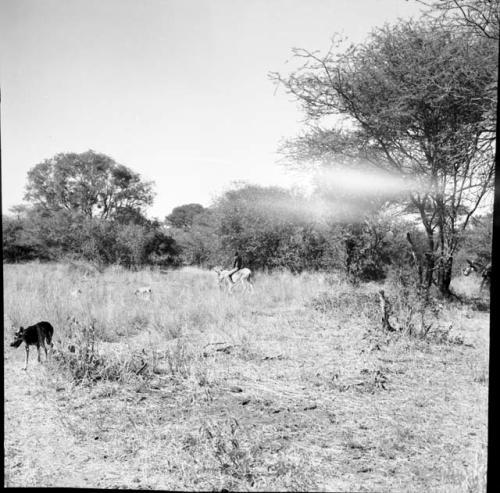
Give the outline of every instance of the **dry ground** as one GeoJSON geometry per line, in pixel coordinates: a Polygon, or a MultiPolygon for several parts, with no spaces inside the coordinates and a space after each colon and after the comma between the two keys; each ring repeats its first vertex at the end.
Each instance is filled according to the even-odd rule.
{"type": "MultiPolygon", "coordinates": [[[[163,275],[149,270],[135,273],[114,269],[92,274],[85,282],[80,265],[4,265],[5,347],[5,486],[58,486],[184,490],[415,491],[485,491],[488,371],[489,313],[472,309],[477,305],[449,305],[441,312],[439,326],[451,328],[447,337],[430,337],[426,340],[382,333],[378,329],[376,292],[380,286],[369,284],[353,289],[336,276],[275,274],[256,278],[256,294],[227,296],[216,289],[213,273],[188,269],[163,275]],[[22,371],[24,350],[10,348],[11,325],[31,324],[48,319],[55,327],[56,350],[62,353],[72,342],[82,343],[78,329],[93,323],[97,331],[96,352],[101,358],[94,369],[98,380],[81,382],[56,357],[48,364],[37,364],[33,353],[27,373],[22,371]],[[135,298],[133,291],[138,285],[152,285],[152,299],[135,298]],[[69,292],[79,285],[83,292],[76,300],[69,292]],[[69,315],[81,323],[68,322],[69,315]]],[[[469,294],[478,288],[472,279],[457,279],[456,288],[469,294]]]]}

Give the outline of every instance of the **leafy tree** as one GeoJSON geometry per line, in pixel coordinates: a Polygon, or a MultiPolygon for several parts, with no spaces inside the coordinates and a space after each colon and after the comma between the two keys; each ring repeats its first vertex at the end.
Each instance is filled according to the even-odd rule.
{"type": "Polygon", "coordinates": [[[231,260],[234,250],[238,250],[243,256],[246,263],[253,268],[277,269],[284,268],[296,271],[321,268],[325,259],[325,254],[328,249],[328,240],[314,217],[314,211],[306,199],[286,190],[276,187],[248,186],[227,192],[215,203],[214,208],[219,219],[218,231],[221,243],[221,253],[226,263],[231,260]]]}
{"type": "Polygon", "coordinates": [[[154,223],[145,216],[140,209],[135,208],[131,206],[127,206],[125,207],[120,207],[116,209],[112,218],[116,222],[122,224],[150,225],[154,223]]]}
{"type": "Polygon", "coordinates": [[[482,265],[486,265],[491,262],[492,254],[493,219],[491,214],[484,215],[472,218],[470,228],[464,234],[461,248],[456,257],[458,265],[456,266],[460,272],[466,264],[467,259],[475,261],[482,265]]]}
{"type": "MultiPolygon", "coordinates": [[[[438,19],[442,24],[443,29],[458,30],[465,36],[473,36],[487,42],[491,47],[492,53],[497,53],[500,36],[500,0],[417,0],[430,8],[427,15],[438,19]]],[[[489,111],[485,112],[483,123],[484,127],[488,129],[493,139],[496,135],[496,115],[497,85],[496,80],[489,88],[489,97],[493,103],[489,111]]]]}
{"type": "Polygon", "coordinates": [[[33,244],[36,245],[37,258],[48,260],[57,260],[69,253],[78,251],[84,239],[83,216],[77,212],[73,212],[66,210],[61,210],[54,212],[49,212],[43,209],[36,207],[26,208],[21,220],[23,225],[24,236],[33,244]]]}
{"type": "Polygon", "coordinates": [[[77,211],[87,217],[98,217],[106,220],[125,211],[140,211],[144,206],[151,205],[153,198],[152,183],[142,181],[139,175],[124,165],[118,164],[108,156],[90,150],[81,154],[71,153],[61,153],[36,165],[29,171],[25,199],[40,208],[52,212],[63,210],[75,212],[77,211]]]}
{"type": "Polygon", "coordinates": [[[180,257],[181,249],[173,237],[157,228],[151,228],[148,236],[148,240],[145,246],[145,253],[146,263],[161,266],[176,266],[180,265],[180,257]]]}
{"type": "Polygon", "coordinates": [[[192,204],[187,204],[176,207],[172,210],[171,214],[166,217],[166,222],[172,226],[176,228],[182,229],[186,231],[190,229],[196,216],[203,213],[205,210],[203,206],[199,204],[195,203],[190,203],[192,204]]]}
{"type": "Polygon", "coordinates": [[[220,253],[221,249],[219,231],[219,218],[213,210],[205,208],[203,212],[195,216],[189,229],[179,228],[173,228],[169,230],[178,245],[180,249],[182,260],[185,264],[202,266],[220,264],[222,259],[220,253]]]}
{"type": "Polygon", "coordinates": [[[89,261],[99,264],[101,266],[118,262],[120,251],[120,244],[117,239],[117,235],[118,223],[100,218],[85,218],[82,223],[78,245],[71,249],[70,252],[77,257],[82,257],[89,261]]]}
{"type": "Polygon", "coordinates": [[[82,258],[103,265],[120,262],[128,267],[136,267],[148,263],[160,265],[174,265],[178,263],[179,249],[174,239],[163,231],[158,220],[144,217],[142,208],[152,202],[151,183],[143,182],[138,174],[115,162],[107,156],[89,151],[82,154],[60,154],[35,166],[29,171],[26,198],[33,203],[29,206],[17,206],[12,209],[13,216],[4,218],[4,239],[3,250],[6,258],[13,261],[34,258],[50,260],[59,260],[64,257],[82,258]]]}
{"type": "Polygon", "coordinates": [[[425,281],[427,289],[434,280],[442,293],[448,294],[453,260],[461,235],[482,200],[492,187],[494,167],[494,134],[491,126],[484,123],[497,107],[491,88],[497,84],[497,49],[485,38],[466,36],[463,31],[445,29],[439,21],[425,23],[405,22],[375,30],[367,42],[336,53],[331,50],[324,56],[305,50],[295,50],[295,56],[301,60],[302,66],[286,78],[276,74],[270,75],[299,101],[307,117],[309,130],[284,145],[283,152],[296,162],[314,162],[329,166],[333,162],[346,166],[368,165],[397,172],[415,186],[407,197],[409,209],[418,213],[427,236],[427,247],[425,281]]]}
{"type": "Polygon", "coordinates": [[[26,229],[25,221],[21,218],[2,215],[2,222],[3,258],[5,262],[15,262],[32,260],[40,256],[40,245],[35,239],[31,237],[26,229]]]}
{"type": "Polygon", "coordinates": [[[80,258],[102,265],[120,263],[130,268],[146,264],[165,265],[176,265],[178,261],[179,249],[174,239],[160,230],[160,226],[157,222],[147,220],[143,225],[132,222],[124,223],[117,220],[108,220],[96,217],[87,217],[81,213],[67,210],[50,211],[37,207],[16,208],[14,216],[3,216],[3,246],[4,258],[8,261],[16,261],[31,260],[36,258],[46,260],[60,260],[65,257],[80,258]]]}

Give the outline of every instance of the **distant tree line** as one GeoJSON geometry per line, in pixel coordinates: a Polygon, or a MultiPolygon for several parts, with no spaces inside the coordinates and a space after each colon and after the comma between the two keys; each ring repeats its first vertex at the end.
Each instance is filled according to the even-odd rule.
{"type": "Polygon", "coordinates": [[[383,279],[390,267],[416,264],[420,286],[427,291],[434,283],[444,295],[449,294],[451,278],[463,251],[488,260],[490,244],[486,223],[491,217],[475,219],[487,198],[492,196],[495,163],[499,22],[499,0],[422,0],[430,9],[429,16],[375,29],[364,43],[344,47],[339,41],[327,53],[298,49],[293,52],[300,65],[288,75],[271,74],[271,78],[295,98],[305,114],[307,126],[300,135],[285,142],[281,151],[291,164],[325,169],[367,167],[393,173],[412,186],[398,196],[347,194],[341,190],[318,188],[310,198],[276,187],[243,186],[226,192],[206,208],[199,204],[185,204],[175,208],[163,221],[147,219],[144,211],[153,202],[152,184],[124,165],[94,151],[59,154],[34,166],[28,173],[25,199],[29,205],[14,207],[11,214],[3,217],[3,252],[5,261],[57,260],[69,255],[105,264],[118,263],[128,267],[229,264],[236,249],[250,268],[267,270],[284,269],[295,271],[341,268],[353,280],[383,279]]]}
{"type": "Polygon", "coordinates": [[[104,154],[89,151],[81,154],[70,153],[59,154],[34,166],[28,173],[25,198],[29,205],[13,207],[11,215],[3,215],[3,251],[4,261],[15,262],[37,259],[42,260],[59,260],[66,257],[79,258],[102,264],[118,263],[129,267],[147,264],[174,265],[178,262],[178,250],[175,242],[164,230],[158,221],[147,219],[142,210],[153,201],[152,183],[143,181],[138,174],[127,167],[119,164],[104,154]]]}
{"type": "MultiPolygon", "coordinates": [[[[411,231],[417,245],[425,249],[425,232],[417,227],[417,221],[408,219],[394,197],[355,194],[319,187],[309,196],[281,188],[247,185],[225,192],[208,207],[194,203],[178,206],[162,221],[145,218],[142,208],[153,200],[152,184],[144,182],[134,171],[117,164],[104,155],[91,151],[81,154],[62,154],[33,168],[28,174],[26,199],[30,205],[13,207],[11,213],[3,216],[3,262],[19,262],[32,260],[55,261],[68,258],[86,260],[102,265],[119,264],[131,269],[147,265],[169,267],[192,265],[207,268],[217,265],[229,266],[236,249],[243,257],[245,265],[255,270],[325,271],[338,270],[354,281],[383,279],[389,270],[408,265],[411,257],[406,239],[406,232],[411,231]],[[120,179],[118,187],[113,173],[118,169],[120,179]]],[[[473,257],[488,257],[491,238],[490,218],[475,219],[464,237],[464,244],[473,257]]]]}
{"type": "Polygon", "coordinates": [[[341,197],[336,204],[319,191],[312,199],[278,187],[245,186],[225,192],[209,208],[198,204],[187,204],[177,207],[162,221],[147,219],[143,210],[153,201],[152,183],[144,181],[137,173],[102,154],[90,151],[81,154],[59,154],[34,166],[28,173],[25,200],[29,204],[12,208],[10,214],[3,216],[3,254],[5,262],[19,262],[32,260],[53,261],[70,258],[87,260],[101,265],[118,264],[131,268],[147,265],[169,266],[190,265],[209,267],[219,264],[228,266],[236,249],[241,253],[247,266],[259,270],[287,269],[297,273],[306,270],[344,269],[348,274],[361,279],[377,279],[384,276],[385,269],[395,257],[390,252],[390,244],[382,240],[391,225],[369,222],[367,213],[384,202],[341,197]],[[318,213],[317,208],[321,198],[325,213],[318,213]],[[345,214],[350,210],[352,218],[345,214]]]}

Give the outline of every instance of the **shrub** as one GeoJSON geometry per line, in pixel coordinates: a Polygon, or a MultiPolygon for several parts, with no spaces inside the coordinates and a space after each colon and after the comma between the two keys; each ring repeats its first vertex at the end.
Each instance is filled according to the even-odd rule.
{"type": "Polygon", "coordinates": [[[97,381],[105,380],[112,381],[128,381],[139,376],[143,378],[151,373],[144,371],[148,365],[143,353],[129,354],[123,358],[110,354],[103,355],[98,350],[99,341],[94,320],[89,324],[82,324],[73,318],[69,325],[69,336],[64,346],[60,343],[53,351],[54,362],[63,370],[68,373],[76,384],[91,384],[97,381]]]}

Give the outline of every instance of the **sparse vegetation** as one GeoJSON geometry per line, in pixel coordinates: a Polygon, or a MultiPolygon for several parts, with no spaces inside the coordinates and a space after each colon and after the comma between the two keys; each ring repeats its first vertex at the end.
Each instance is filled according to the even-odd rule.
{"type": "MultiPolygon", "coordinates": [[[[54,486],[219,491],[486,491],[489,321],[489,292],[492,228],[491,203],[494,178],[498,66],[499,0],[417,0],[431,8],[428,16],[375,28],[363,43],[347,46],[335,36],[329,52],[294,49],[290,74],[271,73],[269,77],[295,99],[305,113],[305,130],[280,146],[289,165],[323,170],[312,182],[313,193],[239,183],[219,194],[207,208],[194,202],[176,207],[162,221],[145,215],[154,198],[153,182],[96,151],[60,153],[33,166],[27,174],[25,205],[14,206],[3,219],[5,383],[5,485],[10,486],[54,486]],[[48,320],[55,329],[51,358],[23,373],[19,368],[23,353],[8,346],[14,328],[48,320]],[[228,265],[236,249],[243,256],[243,274],[255,280],[255,292],[219,289],[214,266],[228,265]],[[362,169],[364,186],[353,185],[362,169]]],[[[209,149],[200,140],[200,156],[209,149]]]]}
{"type": "MultiPolygon", "coordinates": [[[[377,295],[382,283],[365,283],[355,288],[342,274],[288,273],[258,274],[255,295],[229,295],[218,290],[214,273],[192,268],[172,270],[165,276],[155,269],[132,271],[114,266],[97,272],[82,263],[4,265],[6,330],[5,343],[9,342],[11,326],[47,319],[55,326],[55,351],[49,364],[34,365],[25,376],[20,369],[23,353],[6,348],[6,480],[9,485],[51,485],[209,490],[428,490],[480,491],[485,479],[488,373],[488,315],[467,304],[441,307],[439,326],[450,330],[443,336],[412,337],[407,330],[387,333],[381,331],[377,295]],[[39,454],[54,440],[67,445],[56,449],[54,460],[60,468],[48,476],[31,477],[31,468],[40,468],[38,454],[23,462],[24,443],[14,428],[17,406],[32,401],[35,395],[43,416],[55,416],[50,437],[37,443],[39,454]],[[153,286],[150,301],[132,295],[137,284],[153,286]],[[74,286],[83,288],[79,299],[69,296],[74,286]]],[[[457,291],[467,293],[469,279],[457,279],[457,291]]]]}

